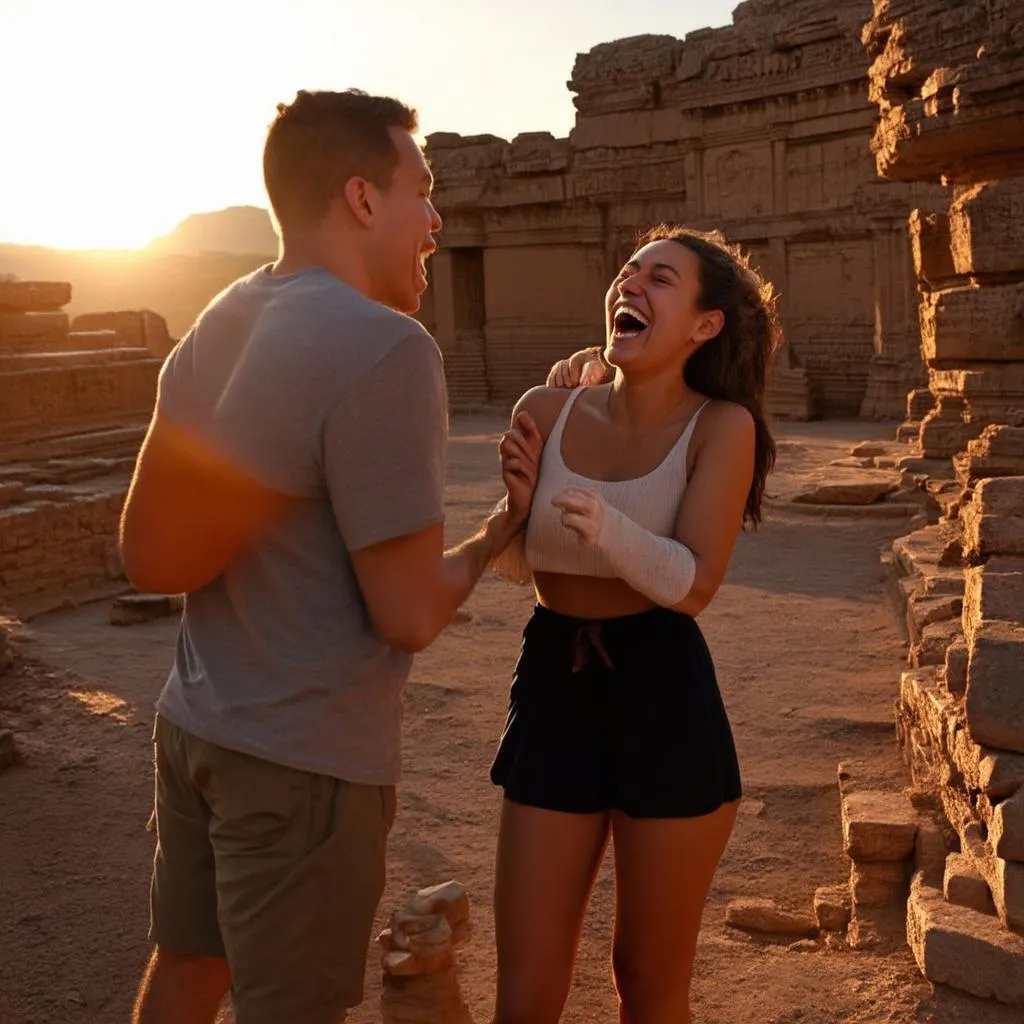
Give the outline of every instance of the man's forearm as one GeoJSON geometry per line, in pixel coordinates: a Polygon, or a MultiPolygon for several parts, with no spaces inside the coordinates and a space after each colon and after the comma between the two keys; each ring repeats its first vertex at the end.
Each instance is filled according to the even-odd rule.
{"type": "Polygon", "coordinates": [[[473,536],[444,554],[444,576],[450,601],[450,615],[454,613],[466,600],[492,561],[508,546],[518,529],[507,511],[500,510],[491,513],[480,530],[473,536]]]}

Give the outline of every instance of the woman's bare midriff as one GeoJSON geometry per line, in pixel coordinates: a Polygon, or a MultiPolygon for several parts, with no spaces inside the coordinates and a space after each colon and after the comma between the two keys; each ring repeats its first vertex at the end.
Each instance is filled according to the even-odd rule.
{"type": "Polygon", "coordinates": [[[572,617],[587,619],[606,619],[635,614],[655,608],[654,603],[631,588],[620,579],[607,577],[577,576],[562,574],[538,572],[533,576],[539,603],[553,611],[572,617]]]}

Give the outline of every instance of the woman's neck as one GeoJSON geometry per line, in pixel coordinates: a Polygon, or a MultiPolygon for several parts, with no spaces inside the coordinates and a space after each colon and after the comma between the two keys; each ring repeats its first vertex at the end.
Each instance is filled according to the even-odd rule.
{"type": "Polygon", "coordinates": [[[610,389],[608,401],[608,413],[611,423],[626,434],[640,433],[675,419],[687,406],[692,393],[682,379],[682,373],[677,376],[661,374],[643,379],[628,378],[619,369],[610,389]]]}

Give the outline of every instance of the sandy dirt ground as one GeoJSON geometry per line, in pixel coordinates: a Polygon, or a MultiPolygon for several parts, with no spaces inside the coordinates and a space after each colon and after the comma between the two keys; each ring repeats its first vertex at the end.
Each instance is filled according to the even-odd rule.
{"type": "MultiPolygon", "coordinates": [[[[724,907],[733,897],[769,895],[790,907],[809,909],[815,886],[845,881],[848,863],[842,853],[836,775],[837,761],[854,754],[891,773],[894,786],[906,785],[890,716],[904,650],[883,590],[878,552],[901,529],[899,521],[772,515],[759,532],[741,538],[725,585],[701,622],[713,651],[740,753],[746,799],[705,913],[693,992],[695,1019],[702,1024],[1010,1024],[1021,1012],[926,985],[907,950],[885,956],[840,949],[790,950],[786,941],[759,941],[725,928],[724,907]]],[[[108,625],[106,601],[33,620],[21,645],[22,669],[0,685],[0,718],[16,730],[23,760],[0,776],[0,1023],[127,1022],[138,976],[146,958],[147,892],[154,837],[145,828],[152,800],[151,749],[152,704],[166,676],[176,624],[170,618],[124,629],[108,625]]],[[[463,989],[480,1024],[490,1020],[494,964],[490,895],[499,797],[486,776],[503,720],[510,676],[533,593],[488,576],[464,607],[468,615],[417,660],[406,698],[406,774],[390,850],[390,879],[379,913],[382,919],[418,887],[457,877],[471,892],[475,935],[459,960],[463,989]]],[[[459,419],[451,443],[448,500],[452,541],[464,537],[501,493],[496,472],[496,418],[459,419]]],[[[609,961],[613,890],[609,857],[594,893],[564,1021],[577,1024],[618,1019],[609,961]]],[[[862,438],[891,438],[892,430],[858,423],[791,426],[780,432],[780,467],[769,489],[781,493],[862,438]]],[[[353,1024],[379,1021],[377,957],[370,952],[366,1002],[350,1016],[353,1024]]]]}

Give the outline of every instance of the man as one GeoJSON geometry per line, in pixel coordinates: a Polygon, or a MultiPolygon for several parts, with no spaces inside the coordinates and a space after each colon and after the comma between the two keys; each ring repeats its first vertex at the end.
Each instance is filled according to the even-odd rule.
{"type": "Polygon", "coordinates": [[[476,535],[450,551],[442,546],[447,401],[440,353],[430,335],[413,319],[441,221],[430,201],[432,178],[415,139],[416,113],[397,101],[351,91],[308,93],[281,107],[266,139],[263,175],[281,239],[280,259],[227,287],[168,358],[121,522],[121,552],[126,573],[138,590],[187,594],[172,670],[158,702],[154,731],[157,847],[151,889],[151,938],[156,947],[140,985],[134,1019],[139,1023],[208,1024],[230,987],[237,1024],[336,1024],[360,999],[372,921],[384,885],[385,849],[400,768],[401,694],[413,657],[444,629],[488,565],[522,526],[530,504],[540,440],[528,418],[514,426],[522,458],[504,471],[508,507],[491,515],[476,535]]]}

